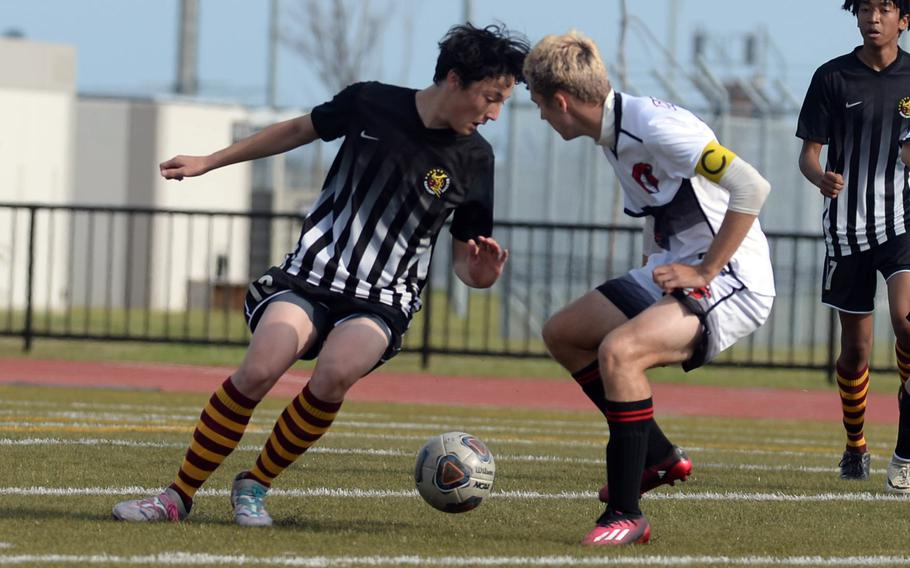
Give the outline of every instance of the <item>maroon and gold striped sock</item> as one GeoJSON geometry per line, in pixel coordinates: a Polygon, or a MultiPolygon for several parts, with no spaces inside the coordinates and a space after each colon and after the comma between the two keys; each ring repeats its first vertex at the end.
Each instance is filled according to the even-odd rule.
{"type": "Polygon", "coordinates": [[[341,406],[342,402],[328,402],[319,399],[311,392],[308,383],[299,395],[284,410],[277,421],[269,438],[257,459],[255,467],[246,475],[269,488],[274,479],[304,453],[329,429],[341,406]]]}
{"type": "Polygon", "coordinates": [[[905,350],[895,342],[895,350],[899,376],[901,387],[898,392],[899,396],[899,400],[902,396],[904,391],[904,387],[910,375],[910,353],[905,350]]]}
{"type": "Polygon", "coordinates": [[[212,396],[202,412],[194,431],[192,440],[176,478],[170,487],[179,494],[189,511],[194,495],[215,470],[234,449],[240,441],[258,402],[250,399],[241,393],[228,378],[212,396]]]}
{"type": "Polygon", "coordinates": [[[864,453],[868,450],[864,434],[864,418],[866,406],[866,400],[869,384],[869,370],[867,366],[857,373],[848,373],[838,365],[837,370],[837,382],[842,404],[843,422],[847,435],[846,451],[864,453]]]}

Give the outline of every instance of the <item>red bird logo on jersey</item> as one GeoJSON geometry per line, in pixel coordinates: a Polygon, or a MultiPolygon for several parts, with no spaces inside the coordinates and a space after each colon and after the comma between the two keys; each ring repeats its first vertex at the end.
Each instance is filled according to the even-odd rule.
{"type": "Polygon", "coordinates": [[[638,163],[633,166],[632,175],[635,180],[647,193],[652,194],[659,193],[658,180],[653,174],[653,167],[647,163],[638,163]]]}
{"type": "Polygon", "coordinates": [[[696,300],[701,300],[706,298],[710,299],[712,295],[711,291],[709,287],[702,287],[700,288],[688,288],[684,290],[686,295],[696,300]]]}

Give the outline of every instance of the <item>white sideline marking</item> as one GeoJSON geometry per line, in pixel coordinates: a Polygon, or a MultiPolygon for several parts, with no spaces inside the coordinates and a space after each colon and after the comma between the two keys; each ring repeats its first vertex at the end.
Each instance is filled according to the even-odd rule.
{"type": "MultiPolygon", "coordinates": [[[[132,440],[122,440],[106,438],[85,438],[71,439],[49,438],[24,438],[20,439],[8,438],[0,438],[0,446],[30,446],[51,445],[96,446],[107,445],[127,447],[135,447],[172,448],[185,449],[189,444],[185,442],[178,443],[172,442],[144,442],[132,440]]],[[[393,456],[416,456],[416,452],[407,452],[402,450],[337,448],[317,446],[309,449],[307,453],[341,454],[360,455],[393,456]]],[[[263,445],[239,445],[234,451],[249,451],[260,452],[263,445]]]]}
{"type": "MultiPolygon", "coordinates": [[[[112,446],[142,448],[163,448],[186,449],[187,442],[147,442],[125,439],[99,438],[81,438],[71,439],[30,437],[28,438],[0,438],[0,446],[32,446],[51,445],[74,446],[112,446]]],[[[751,471],[769,471],[815,473],[823,473],[827,474],[836,472],[838,468],[831,466],[800,466],[761,464],[730,464],[703,462],[698,461],[696,465],[697,469],[735,469],[751,471]]],[[[507,462],[568,463],[582,465],[603,466],[603,459],[569,457],[549,455],[514,455],[497,453],[496,460],[507,462]]],[[[365,455],[399,457],[412,456],[416,453],[410,450],[390,449],[363,449],[314,446],[307,451],[312,454],[365,455]]],[[[241,444],[234,451],[261,452],[261,445],[241,444]]],[[[872,474],[883,474],[887,469],[871,469],[872,474]]],[[[832,454],[832,461],[837,457],[832,454]]]]}
{"type": "MultiPolygon", "coordinates": [[[[762,493],[758,492],[675,492],[671,493],[649,493],[642,497],[647,500],[685,501],[793,502],[910,502],[910,496],[896,494],[861,492],[802,494],[789,494],[781,492],[762,493]]],[[[32,486],[28,487],[0,487],[0,495],[29,496],[109,496],[132,495],[140,496],[160,493],[164,489],[135,486],[115,487],[51,487],[32,486]]],[[[270,489],[270,497],[325,497],[348,498],[410,498],[418,496],[417,490],[390,490],[318,487],[307,489],[270,489]]],[[[539,492],[535,491],[494,491],[490,496],[495,498],[541,500],[588,499],[595,497],[595,492],[585,491],[539,492]]],[[[230,490],[204,488],[197,494],[201,496],[229,496],[230,490]]]]}
{"type": "Polygon", "coordinates": [[[356,566],[552,566],[610,566],[614,565],[639,566],[773,565],[778,566],[881,566],[910,565],[910,556],[852,556],[848,557],[798,556],[593,556],[580,557],[567,556],[443,556],[439,557],[417,556],[344,556],[334,557],[320,556],[308,557],[287,555],[266,557],[197,553],[176,551],[156,554],[127,556],[103,554],[85,555],[52,554],[38,555],[0,555],[0,565],[35,564],[83,564],[184,566],[205,565],[237,565],[284,566],[314,568],[330,568],[356,566]]]}
{"type": "MultiPolygon", "coordinates": [[[[483,436],[488,446],[503,445],[538,446],[553,446],[579,448],[595,448],[602,450],[605,446],[608,437],[604,436],[604,442],[588,442],[573,440],[549,439],[529,439],[501,438],[493,436],[483,436]]],[[[55,428],[77,427],[85,431],[108,431],[117,429],[127,433],[138,427],[134,424],[121,424],[111,423],[105,424],[65,422],[33,421],[18,422],[14,421],[0,421],[0,427],[30,428],[28,427],[55,428]]],[[[765,450],[754,448],[715,448],[683,445],[688,452],[706,452],[757,455],[829,458],[833,455],[827,447],[819,447],[817,452],[802,452],[783,450],[765,450]]],[[[326,438],[356,438],[361,440],[410,441],[422,443],[426,441],[427,435],[380,434],[353,431],[347,432],[334,429],[327,434],[326,438]]],[[[192,431],[192,425],[187,423],[179,425],[167,425],[157,426],[159,433],[188,433],[192,431]]],[[[271,433],[272,427],[251,426],[246,429],[246,433],[259,434],[271,433]]],[[[884,460],[889,458],[875,455],[872,460],[884,460]]],[[[338,427],[346,427],[345,423],[340,423],[338,427]]]]}
{"type": "MultiPolygon", "coordinates": [[[[524,426],[507,426],[503,423],[492,426],[488,424],[476,424],[466,427],[463,420],[452,418],[446,420],[428,417],[419,422],[409,422],[395,421],[394,417],[363,413],[346,413],[337,419],[334,425],[354,428],[404,430],[427,430],[431,429],[454,430],[469,429],[472,433],[483,432],[499,432],[506,430],[515,434],[530,434],[549,435],[555,432],[561,435],[580,437],[596,437],[605,433],[603,426],[592,422],[590,425],[576,423],[567,428],[565,423],[560,428],[557,421],[526,421],[524,426]],[[393,418],[385,421],[364,421],[363,418],[393,418]]],[[[188,425],[196,423],[201,409],[183,414],[175,414],[176,409],[161,409],[158,413],[149,412],[152,408],[142,408],[140,412],[131,411],[127,408],[117,408],[128,413],[99,412],[91,409],[69,410],[56,410],[56,406],[54,410],[43,411],[44,420],[60,419],[93,422],[101,421],[113,426],[118,422],[129,424],[139,423],[184,422],[188,425]]],[[[786,446],[836,443],[827,435],[818,439],[798,438],[766,439],[762,442],[786,446]]],[[[23,413],[19,410],[3,409],[0,405],[0,415],[13,419],[23,413]]],[[[698,439],[700,435],[690,432],[679,432],[678,436],[684,436],[691,440],[698,439]]],[[[262,417],[260,422],[256,416],[254,422],[271,423],[271,418],[262,417]]],[[[750,437],[741,437],[736,439],[753,439],[750,437]]]]}

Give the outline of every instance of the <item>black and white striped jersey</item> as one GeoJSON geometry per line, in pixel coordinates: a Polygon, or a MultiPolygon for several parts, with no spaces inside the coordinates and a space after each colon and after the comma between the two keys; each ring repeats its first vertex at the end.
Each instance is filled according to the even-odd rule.
{"type": "Polygon", "coordinates": [[[907,169],[900,160],[900,143],[907,137],[910,126],[910,58],[906,52],[899,50],[897,59],[885,69],[877,72],[866,65],[857,57],[858,48],[852,52],[834,59],[821,66],[813,76],[800,113],[796,136],[802,139],[828,145],[826,170],[843,174],[845,185],[843,192],[834,199],[824,198],[823,227],[829,256],[843,256],[869,249],[906,232],[910,226],[910,188],[907,169]]]}
{"type": "Polygon", "coordinates": [[[336,95],[331,101],[313,108],[312,121],[319,136],[326,141],[344,137],[343,143],[334,160],[319,196],[306,215],[297,247],[288,254],[281,268],[313,285],[335,292],[392,306],[410,316],[421,307],[419,295],[427,279],[432,252],[440,229],[454,211],[450,230],[454,238],[464,241],[492,233],[494,159],[491,147],[478,132],[463,137],[448,129],[426,129],[416,108],[416,90],[372,82],[353,84],[336,95]]]}

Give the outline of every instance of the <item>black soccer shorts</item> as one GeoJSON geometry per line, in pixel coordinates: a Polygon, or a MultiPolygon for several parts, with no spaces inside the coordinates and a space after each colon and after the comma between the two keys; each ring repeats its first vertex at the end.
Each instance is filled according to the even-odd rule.
{"type": "Polygon", "coordinates": [[[821,302],[826,305],[847,313],[865,314],[873,312],[877,283],[876,272],[880,272],[886,281],[896,273],[910,271],[910,234],[905,233],[889,240],[873,248],[846,256],[833,257],[826,254],[823,270],[821,302]]]}

